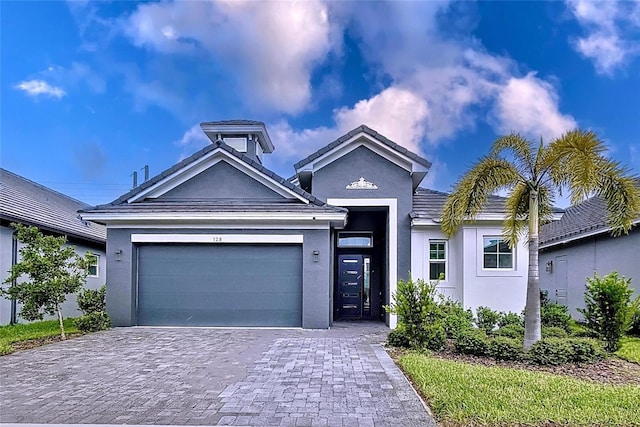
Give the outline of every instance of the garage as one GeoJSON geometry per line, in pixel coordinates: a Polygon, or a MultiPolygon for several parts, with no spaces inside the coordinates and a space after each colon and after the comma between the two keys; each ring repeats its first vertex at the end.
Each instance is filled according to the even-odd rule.
{"type": "Polygon", "coordinates": [[[137,325],[172,326],[257,326],[300,327],[302,323],[302,245],[274,244],[143,244],[138,246],[137,301],[137,325]]]}

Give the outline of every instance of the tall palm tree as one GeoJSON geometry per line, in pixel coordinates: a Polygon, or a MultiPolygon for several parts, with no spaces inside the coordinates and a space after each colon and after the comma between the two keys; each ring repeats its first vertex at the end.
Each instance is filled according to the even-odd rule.
{"type": "Polygon", "coordinates": [[[592,131],[572,130],[546,145],[533,143],[515,133],[498,138],[493,144],[490,153],[471,168],[456,184],[454,190],[446,201],[443,212],[442,229],[447,236],[451,237],[465,221],[472,220],[482,209],[487,201],[487,196],[501,190],[508,190],[505,204],[506,212],[503,233],[512,248],[519,239],[528,237],[529,263],[525,312],[525,337],[524,344],[527,349],[541,337],[538,251],[539,247],[539,224],[550,219],[554,197],[564,189],[569,191],[572,205],[592,195],[598,195],[606,201],[609,221],[613,236],[628,232],[632,225],[632,221],[640,215],[640,191],[626,168],[604,156],[606,148],[592,131]]]}

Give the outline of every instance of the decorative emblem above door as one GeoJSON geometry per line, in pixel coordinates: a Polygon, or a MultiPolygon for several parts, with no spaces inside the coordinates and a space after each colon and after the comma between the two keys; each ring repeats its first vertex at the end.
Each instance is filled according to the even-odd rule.
{"type": "Polygon", "coordinates": [[[377,184],[376,186],[373,182],[366,181],[364,177],[360,177],[358,180],[351,183],[346,186],[346,189],[352,189],[356,190],[363,189],[378,189],[377,184]]]}

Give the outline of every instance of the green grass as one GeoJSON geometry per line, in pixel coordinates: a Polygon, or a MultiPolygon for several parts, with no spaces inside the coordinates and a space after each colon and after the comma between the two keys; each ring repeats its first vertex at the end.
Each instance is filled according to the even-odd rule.
{"type": "MultiPolygon", "coordinates": [[[[0,355],[8,354],[14,351],[11,344],[19,342],[59,335],[60,333],[59,325],[57,320],[52,320],[23,324],[0,326],[0,355]]],[[[78,329],[73,325],[73,319],[69,318],[64,320],[65,333],[79,333],[78,329]]]]}
{"type": "Polygon", "coordinates": [[[621,347],[616,353],[617,356],[628,361],[640,364],[640,338],[636,337],[624,337],[621,342],[621,347]]]}
{"type": "Polygon", "coordinates": [[[520,426],[557,425],[585,426],[589,425],[618,426],[640,426],[640,386],[615,386],[593,383],[551,374],[500,367],[490,367],[437,359],[415,353],[407,353],[399,358],[399,364],[426,398],[435,416],[446,426],[465,426],[469,425],[498,426],[516,425],[520,426]]]}

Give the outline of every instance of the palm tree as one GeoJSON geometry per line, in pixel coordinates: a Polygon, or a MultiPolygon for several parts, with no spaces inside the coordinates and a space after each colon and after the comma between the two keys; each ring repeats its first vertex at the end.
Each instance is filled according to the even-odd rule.
{"type": "Polygon", "coordinates": [[[572,130],[548,144],[535,144],[517,134],[512,134],[498,138],[493,144],[490,153],[471,168],[456,184],[454,190],[446,201],[443,212],[442,230],[450,238],[465,221],[472,220],[483,208],[487,201],[487,196],[501,190],[508,190],[508,195],[505,202],[506,214],[503,233],[512,248],[520,238],[528,237],[529,263],[525,312],[525,337],[524,344],[527,349],[541,337],[538,251],[539,247],[538,233],[540,223],[550,219],[554,197],[564,189],[569,191],[572,205],[592,195],[603,197],[607,205],[609,225],[614,236],[627,233],[632,226],[632,221],[640,215],[640,191],[626,168],[604,156],[606,147],[592,131],[572,130]]]}

